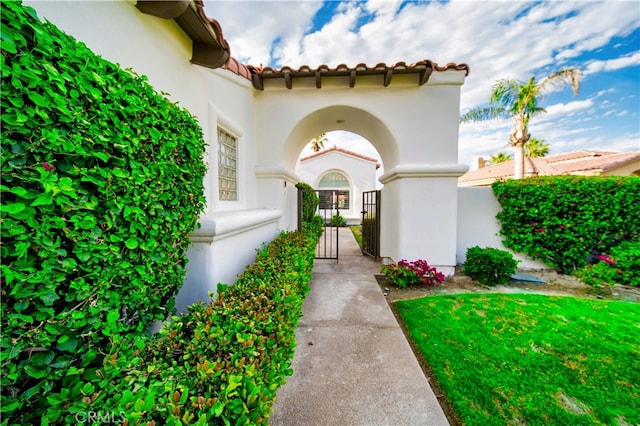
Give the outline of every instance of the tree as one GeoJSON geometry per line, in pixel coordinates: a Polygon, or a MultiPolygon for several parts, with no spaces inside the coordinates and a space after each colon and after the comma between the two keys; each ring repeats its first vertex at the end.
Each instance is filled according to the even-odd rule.
{"type": "Polygon", "coordinates": [[[534,138],[530,138],[527,142],[524,147],[524,156],[529,158],[534,157],[543,157],[547,155],[551,146],[542,139],[534,138]]]}
{"type": "Polygon", "coordinates": [[[514,122],[514,127],[509,139],[509,144],[515,148],[514,178],[519,179],[523,177],[524,171],[524,146],[530,138],[528,127],[531,117],[546,111],[539,105],[539,101],[547,94],[551,92],[553,88],[570,84],[573,90],[574,96],[578,94],[582,73],[577,69],[563,69],[546,77],[538,82],[532,77],[526,82],[508,79],[498,80],[493,87],[488,106],[475,108],[468,111],[461,117],[461,122],[476,122],[504,118],[512,118],[514,122]]]}
{"type": "Polygon", "coordinates": [[[491,156],[488,163],[492,165],[508,161],[513,159],[513,158],[512,154],[510,154],[503,152],[498,152],[498,153],[491,156]]]}
{"type": "Polygon", "coordinates": [[[313,138],[311,142],[311,147],[314,152],[318,152],[322,149],[324,148],[324,144],[329,141],[328,140],[326,136],[326,133],[323,132],[323,133],[313,138]]]}

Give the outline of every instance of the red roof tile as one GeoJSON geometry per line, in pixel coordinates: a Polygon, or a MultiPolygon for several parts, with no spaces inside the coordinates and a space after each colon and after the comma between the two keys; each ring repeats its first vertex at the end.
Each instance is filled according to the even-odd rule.
{"type": "Polygon", "coordinates": [[[249,80],[251,80],[251,74],[247,66],[241,63],[236,59],[230,56],[228,60],[223,67],[223,68],[228,70],[236,74],[249,80]]]}
{"type": "Polygon", "coordinates": [[[334,145],[332,148],[325,149],[317,152],[308,156],[301,158],[300,161],[304,161],[312,159],[327,154],[331,152],[338,152],[353,156],[370,162],[376,163],[376,168],[379,168],[381,166],[377,159],[360,154],[343,148],[338,147],[334,145]]]}
{"type": "Polygon", "coordinates": [[[292,78],[314,78],[316,87],[321,88],[323,77],[334,77],[341,76],[349,78],[349,86],[354,88],[356,76],[373,75],[383,76],[382,82],[385,87],[389,85],[393,75],[408,74],[417,74],[419,86],[427,83],[432,71],[444,71],[452,69],[465,72],[467,76],[469,72],[468,65],[451,63],[441,66],[429,60],[424,60],[408,65],[404,62],[399,62],[393,65],[387,65],[383,63],[370,67],[362,63],[352,67],[342,64],[332,68],[325,64],[321,65],[314,69],[307,65],[303,65],[297,69],[287,66],[277,69],[269,67],[257,67],[249,65],[248,68],[252,75],[252,81],[255,88],[259,90],[264,90],[264,79],[284,79],[287,88],[292,90],[292,78]]]}
{"type": "MultiPolygon", "coordinates": [[[[619,153],[615,152],[581,150],[547,157],[525,158],[524,176],[539,175],[537,176],[572,174],[590,171],[600,171],[604,172],[636,161],[640,169],[640,151],[619,153]]],[[[492,165],[468,172],[459,178],[458,182],[464,184],[491,184],[495,179],[513,178],[514,161],[510,160],[505,162],[492,165]]]]}

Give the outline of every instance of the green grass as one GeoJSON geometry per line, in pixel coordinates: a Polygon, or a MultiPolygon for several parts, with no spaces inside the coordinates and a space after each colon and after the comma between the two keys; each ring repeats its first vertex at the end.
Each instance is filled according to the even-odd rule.
{"type": "Polygon", "coordinates": [[[351,231],[353,234],[357,242],[361,249],[363,245],[362,240],[362,226],[350,226],[351,231]]]}
{"type": "Polygon", "coordinates": [[[545,425],[640,424],[640,303],[536,295],[476,294],[442,295],[397,302],[396,307],[408,330],[408,334],[423,355],[444,394],[461,422],[467,425],[497,425],[512,424],[545,425]]]}

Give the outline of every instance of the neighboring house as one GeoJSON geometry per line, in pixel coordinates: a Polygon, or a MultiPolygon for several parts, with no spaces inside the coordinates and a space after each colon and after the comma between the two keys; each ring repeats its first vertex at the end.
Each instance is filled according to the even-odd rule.
{"type": "Polygon", "coordinates": [[[380,166],[377,160],[345,149],[334,146],[300,159],[299,174],[302,180],[318,190],[320,199],[319,209],[338,210],[345,219],[348,225],[356,225],[361,223],[362,199],[362,192],[376,190],[376,171],[380,166]]]}
{"type": "MultiPolygon", "coordinates": [[[[622,176],[633,175],[640,176],[640,151],[628,152],[613,152],[583,150],[573,152],[544,157],[525,158],[524,177],[538,176],[561,175],[583,175],[622,176]]],[[[513,160],[486,166],[484,160],[481,156],[478,160],[478,169],[466,173],[458,179],[458,186],[489,186],[496,180],[513,179],[514,164],[513,160]]]]}
{"type": "Polygon", "coordinates": [[[260,68],[240,64],[233,57],[218,22],[206,16],[201,0],[151,1],[51,1],[25,0],[39,15],[82,42],[103,58],[147,77],[150,84],[198,118],[208,147],[205,160],[209,168],[205,181],[206,211],[190,237],[193,244],[188,251],[187,277],[175,304],[183,312],[187,305],[215,291],[218,282],[229,283],[255,258],[255,249],[274,238],[280,231],[297,229],[297,162],[306,143],[318,134],[335,130],[353,131],[366,139],[376,148],[384,164],[382,204],[380,255],[396,260],[424,258],[447,274],[453,273],[456,261],[457,180],[468,168],[458,163],[458,126],[460,90],[470,69],[464,64],[439,65],[427,60],[412,63],[340,66],[260,68]]]}

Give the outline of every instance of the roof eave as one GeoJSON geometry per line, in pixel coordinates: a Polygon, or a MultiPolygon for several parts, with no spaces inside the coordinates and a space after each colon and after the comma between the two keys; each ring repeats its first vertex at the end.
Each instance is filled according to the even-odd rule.
{"type": "Polygon", "coordinates": [[[391,66],[382,63],[373,67],[369,67],[362,63],[352,68],[344,64],[331,68],[326,65],[321,65],[316,70],[304,65],[297,70],[290,67],[284,67],[280,69],[267,68],[248,67],[252,76],[251,80],[255,89],[264,91],[264,80],[275,79],[284,79],[286,88],[291,90],[293,86],[292,79],[314,78],[315,82],[315,87],[321,89],[323,79],[335,77],[347,77],[349,87],[354,88],[358,77],[373,76],[381,76],[382,85],[386,87],[390,85],[394,76],[412,74],[417,76],[417,84],[421,86],[427,84],[434,71],[441,72],[452,70],[457,71],[464,71],[465,77],[469,74],[469,67],[465,64],[459,64],[449,63],[442,67],[428,59],[407,66],[403,61],[391,66]]]}
{"type": "Polygon", "coordinates": [[[230,50],[227,42],[223,38],[221,29],[216,21],[207,18],[201,1],[197,2],[190,0],[138,0],[136,6],[142,13],[165,19],[174,19],[175,21],[193,42],[192,63],[213,69],[218,68],[225,64],[230,56],[230,50]]]}

